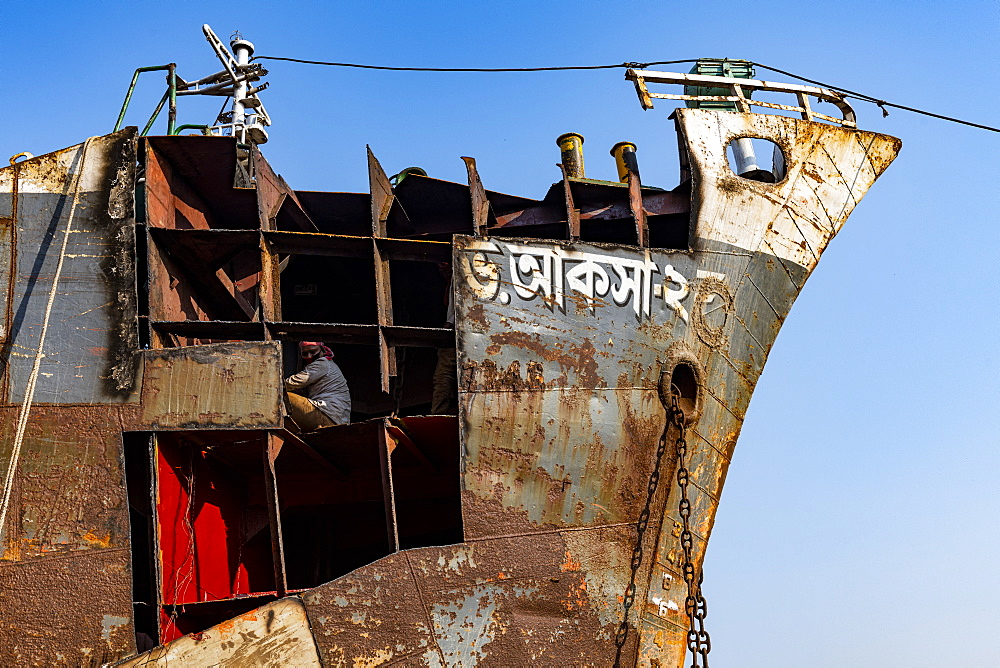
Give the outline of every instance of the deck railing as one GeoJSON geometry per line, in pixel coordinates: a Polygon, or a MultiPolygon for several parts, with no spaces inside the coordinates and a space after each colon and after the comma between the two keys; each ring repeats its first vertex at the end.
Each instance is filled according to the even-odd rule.
{"type": "Polygon", "coordinates": [[[798,113],[806,120],[823,120],[846,127],[857,128],[854,110],[841,94],[835,91],[818,87],[749,79],[628,69],[625,76],[634,83],[643,109],[653,109],[653,98],[662,99],[707,102],[729,102],[735,104],[737,111],[750,114],[753,106],[798,113]],[[712,88],[729,88],[732,94],[727,96],[650,93],[647,83],[674,84],[712,88]],[[798,105],[789,105],[753,100],[745,91],[758,91],[788,93],[796,96],[798,105]],[[810,96],[835,105],[841,110],[844,118],[836,118],[813,110],[809,101],[810,96]]]}

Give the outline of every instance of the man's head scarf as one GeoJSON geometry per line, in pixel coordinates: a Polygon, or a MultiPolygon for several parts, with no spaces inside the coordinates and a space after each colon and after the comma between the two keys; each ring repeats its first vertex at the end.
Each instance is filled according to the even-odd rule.
{"type": "Polygon", "coordinates": [[[317,342],[303,341],[299,343],[299,347],[300,357],[304,348],[309,347],[320,347],[320,352],[317,357],[321,356],[332,361],[334,354],[331,349],[322,342],[317,342]]]}

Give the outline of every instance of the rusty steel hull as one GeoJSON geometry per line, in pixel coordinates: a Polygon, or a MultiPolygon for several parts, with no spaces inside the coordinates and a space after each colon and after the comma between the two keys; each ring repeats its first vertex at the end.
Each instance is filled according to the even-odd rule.
{"type": "Polygon", "coordinates": [[[134,230],[132,204],[135,158],[135,129],[92,140],[85,156],[82,144],[0,170],[0,227],[7,236],[0,244],[0,272],[6,304],[0,340],[0,455],[5,473],[10,465],[19,410],[33,362],[74,194],[78,195],[73,233],[68,236],[58,300],[54,301],[30,419],[25,430],[6,523],[0,573],[1,649],[11,665],[52,664],[61,656],[78,665],[97,665],[134,652],[128,512],[121,460],[122,431],[136,423],[137,341],[134,230]]]}
{"type": "MultiPolygon", "coordinates": [[[[668,193],[604,186],[588,201],[584,183],[563,181],[567,210],[485,191],[470,160],[468,188],[412,177],[394,189],[371,154],[372,197],[295,192],[254,152],[257,188],[233,187],[234,145],[206,138],[137,139],[131,129],[0,171],[0,277],[7,285],[1,344],[0,459],[6,469],[20,446],[0,560],[0,647],[12,663],[131,663],[351,665],[683,665],[687,627],[676,451],[656,457],[660,436],[678,437],[667,425],[664,388],[690,377],[686,428],[695,565],[700,568],[731,458],[753,391],[781,325],[824,249],[900,147],[892,137],[779,116],[685,109],[675,113],[688,189],[668,193]],[[356,409],[380,418],[311,439],[287,429],[280,400],[284,342],[319,337],[357,349],[371,372],[352,380],[356,409]],[[163,518],[169,489],[190,501],[176,527],[201,558],[213,547],[194,534],[195,467],[176,463],[186,451],[226,463],[202,489],[254,488],[232,501],[241,520],[223,530],[239,547],[212,577],[233,577],[229,598],[164,600],[188,558],[169,564],[157,550],[170,526],[163,518]],[[304,323],[288,317],[301,293],[281,290],[282,258],[302,253],[355,261],[370,281],[371,313],[356,321],[304,323]],[[351,514],[350,498],[388,527],[331,581],[301,576],[330,570],[297,554],[296,513],[309,503],[351,514]],[[457,356],[457,419],[419,416],[395,423],[389,393],[407,369],[429,379],[432,360],[418,350],[453,346],[457,356]],[[455,330],[404,319],[392,276],[433,276],[410,265],[444,260],[451,254],[455,330]],[[176,638],[196,623],[183,608],[237,603],[249,590],[262,607],[211,623],[138,657],[136,596],[149,596],[163,639],[176,638]],[[726,144],[740,136],[772,140],[783,152],[788,175],[774,184],[740,178],[727,167],[726,144]],[[64,263],[24,437],[15,435],[60,254],[64,263]],[[635,243],[579,239],[583,222],[635,217],[635,243]],[[443,206],[430,240],[396,200],[422,192],[443,206]],[[672,220],[688,211],[675,248],[645,247],[647,215],[672,220]],[[514,230],[551,230],[562,224],[566,238],[528,237],[514,230]],[[228,171],[221,175],[197,171],[210,153],[228,171]],[[242,551],[252,537],[263,576],[242,551]],[[61,236],[71,214],[77,217],[64,254],[61,236]],[[137,155],[147,180],[136,190],[137,155]],[[150,517],[148,536],[134,517],[150,517]]],[[[395,403],[430,401],[428,390],[412,386],[395,394],[395,403]]],[[[350,541],[336,534],[316,554],[350,541]]]]}

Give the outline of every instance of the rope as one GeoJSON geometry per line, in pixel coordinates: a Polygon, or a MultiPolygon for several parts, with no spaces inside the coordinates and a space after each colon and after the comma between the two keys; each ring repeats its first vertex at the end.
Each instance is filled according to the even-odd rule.
{"type": "Polygon", "coordinates": [[[14,478],[18,468],[24,435],[32,403],[41,361],[44,357],[43,348],[63,266],[77,206],[79,201],[81,176],[83,172],[88,148],[94,137],[90,137],[83,145],[78,168],[73,181],[73,199],[52,285],[48,298],[37,348],[19,416],[11,455],[5,476],[3,500],[0,504],[0,537],[5,536],[6,519],[9,508],[14,478]]]}

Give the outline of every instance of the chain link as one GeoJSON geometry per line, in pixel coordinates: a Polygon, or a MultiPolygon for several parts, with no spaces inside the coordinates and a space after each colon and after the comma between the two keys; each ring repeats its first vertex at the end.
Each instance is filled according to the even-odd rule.
{"type": "Polygon", "coordinates": [[[678,428],[678,435],[675,444],[677,456],[677,479],[680,496],[678,508],[682,526],[680,541],[684,556],[682,567],[682,572],[687,588],[687,595],[685,601],[685,609],[688,619],[687,647],[691,654],[691,668],[709,668],[708,655],[711,649],[710,637],[705,628],[704,620],[707,614],[707,603],[701,591],[703,572],[697,572],[694,563],[694,536],[690,529],[690,519],[692,506],[688,496],[688,488],[690,476],[687,466],[687,448],[685,422],[685,415],[678,402],[678,394],[672,393],[670,406],[668,410],[668,427],[672,424],[678,428]]]}
{"type": "Polygon", "coordinates": [[[687,451],[685,415],[678,402],[678,394],[672,391],[667,409],[667,422],[658,443],[654,465],[647,486],[647,497],[636,526],[637,534],[630,565],[630,581],[623,600],[623,617],[615,636],[616,653],[615,666],[620,666],[622,655],[629,633],[628,616],[635,602],[636,581],[643,559],[643,539],[649,524],[652,503],[659,485],[662,460],[666,450],[668,433],[671,426],[676,426],[678,434],[675,444],[677,459],[677,472],[676,477],[680,493],[679,510],[682,526],[680,541],[684,556],[682,571],[687,588],[685,608],[689,623],[687,646],[692,658],[691,668],[709,668],[708,654],[711,650],[711,641],[704,622],[707,612],[707,603],[701,591],[703,573],[696,570],[694,563],[694,536],[690,529],[691,503],[688,497],[690,474],[687,468],[687,451]]]}

